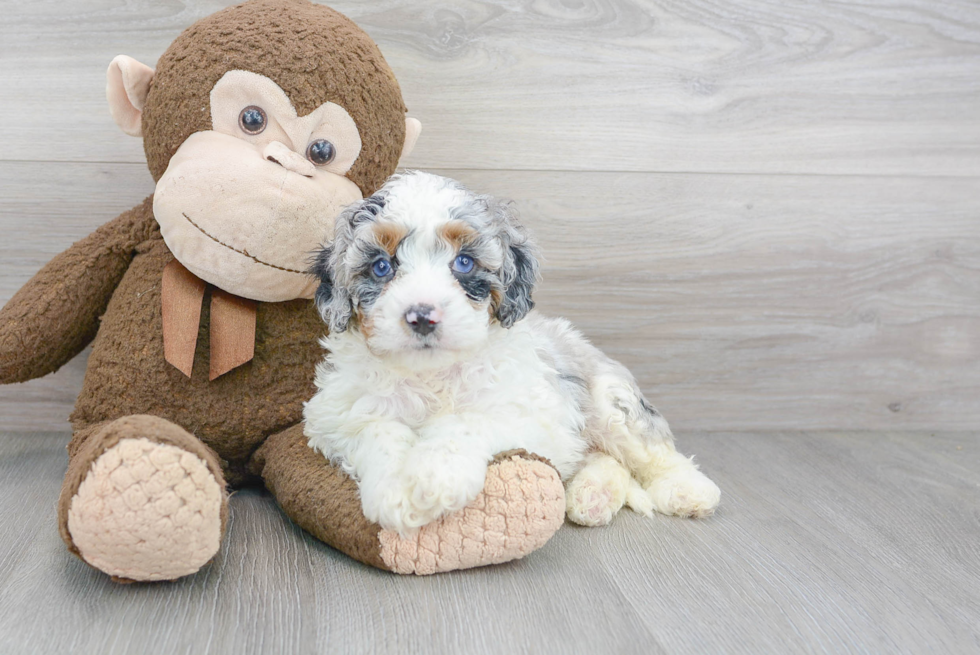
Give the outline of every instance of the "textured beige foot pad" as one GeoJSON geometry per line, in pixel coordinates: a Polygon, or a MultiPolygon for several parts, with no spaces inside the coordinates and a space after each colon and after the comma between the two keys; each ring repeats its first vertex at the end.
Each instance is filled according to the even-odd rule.
{"type": "Polygon", "coordinates": [[[381,557],[386,567],[397,573],[420,575],[501,563],[520,558],[543,546],[563,523],[565,514],[564,488],[557,472],[549,463],[525,455],[507,454],[489,466],[484,491],[467,507],[421,528],[418,534],[404,538],[391,531],[381,530],[378,535],[381,546],[381,557]]]}
{"type": "Polygon", "coordinates": [[[154,442],[144,438],[122,440],[99,456],[77,489],[68,511],[67,527],[75,546],[84,560],[93,566],[117,578],[142,581],[175,579],[195,572],[215,555],[220,545],[222,529],[221,513],[223,490],[202,459],[176,446],[154,442]]]}

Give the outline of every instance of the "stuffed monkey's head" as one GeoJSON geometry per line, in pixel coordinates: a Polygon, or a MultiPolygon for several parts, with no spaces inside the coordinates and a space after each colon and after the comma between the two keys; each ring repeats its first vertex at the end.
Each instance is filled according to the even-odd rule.
{"type": "Polygon", "coordinates": [[[310,253],[331,237],[333,220],[343,207],[372,193],[394,172],[400,156],[411,150],[421,128],[417,120],[407,119],[398,83],[373,41],[349,20],[331,9],[302,0],[251,0],[200,20],[178,37],[159,60],[156,71],[128,57],[118,56],[109,67],[107,93],[113,117],[125,132],[143,137],[149,168],[157,181],[153,211],[168,246],[182,264],[201,278],[229,292],[259,301],[278,301],[313,296],[318,281],[307,272],[310,253]]]}

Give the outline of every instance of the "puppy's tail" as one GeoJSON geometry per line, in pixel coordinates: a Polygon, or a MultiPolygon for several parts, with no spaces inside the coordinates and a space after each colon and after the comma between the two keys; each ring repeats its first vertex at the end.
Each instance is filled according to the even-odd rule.
{"type": "Polygon", "coordinates": [[[626,497],[626,505],[636,512],[648,517],[652,515],[655,508],[654,502],[650,493],[642,487],[638,481],[634,477],[630,479],[630,485],[626,497]]]}

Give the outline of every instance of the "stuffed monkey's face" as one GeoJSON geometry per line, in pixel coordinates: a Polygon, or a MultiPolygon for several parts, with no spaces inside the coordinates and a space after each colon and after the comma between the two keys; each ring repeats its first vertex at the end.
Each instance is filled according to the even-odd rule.
{"type": "Polygon", "coordinates": [[[318,281],[308,273],[310,253],[332,237],[333,218],[347,205],[363,198],[358,186],[344,176],[361,152],[361,139],[352,117],[338,105],[327,101],[309,114],[299,118],[287,94],[268,77],[235,69],[223,75],[209,94],[213,129],[192,134],[179,147],[157,185],[154,197],[154,212],[167,245],[182,264],[199,277],[231,293],[260,301],[277,301],[313,297],[318,281]]]}

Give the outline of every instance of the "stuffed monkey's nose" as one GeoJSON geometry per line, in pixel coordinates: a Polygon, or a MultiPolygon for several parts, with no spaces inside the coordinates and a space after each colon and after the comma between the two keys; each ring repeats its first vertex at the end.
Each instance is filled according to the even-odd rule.
{"type": "Polygon", "coordinates": [[[273,141],[267,145],[263,151],[263,157],[268,160],[278,164],[290,171],[308,177],[312,177],[315,171],[315,167],[309,160],[288,148],[286,145],[278,141],[273,141]]]}
{"type": "Polygon", "coordinates": [[[436,328],[442,317],[441,311],[429,305],[422,304],[411,307],[404,315],[405,320],[413,332],[421,336],[425,336],[433,332],[436,328]]]}

